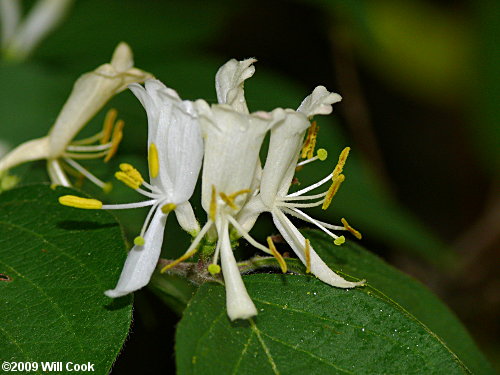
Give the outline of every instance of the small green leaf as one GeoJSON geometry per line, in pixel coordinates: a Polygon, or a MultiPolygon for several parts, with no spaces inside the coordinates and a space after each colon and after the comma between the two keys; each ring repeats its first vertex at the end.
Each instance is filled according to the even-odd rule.
{"type": "Polygon", "coordinates": [[[417,282],[395,270],[373,255],[358,247],[347,245],[333,246],[319,232],[307,231],[312,244],[326,261],[334,264],[333,268],[348,278],[367,278],[368,287],[346,290],[331,287],[310,276],[256,274],[244,277],[245,284],[259,312],[257,317],[249,321],[230,322],[226,314],[224,286],[209,283],[202,285],[184,313],[177,330],[177,366],[179,374],[339,374],[372,374],[377,373],[400,374],[465,374],[469,373],[492,374],[492,370],[458,321],[440,301],[417,282]],[[447,337],[449,342],[444,340],[440,334],[447,337]],[[441,327],[435,327],[439,319],[441,327]]]}
{"type": "Polygon", "coordinates": [[[2,360],[39,362],[56,361],[79,363],[93,362],[96,374],[107,374],[127,335],[131,320],[131,298],[112,300],[103,295],[104,290],[114,287],[126,255],[121,231],[114,217],[105,211],[79,210],[61,206],[58,202],[58,197],[65,194],[80,194],[71,189],[59,188],[52,190],[46,185],[34,185],[7,191],[0,195],[0,351],[2,360]]]}

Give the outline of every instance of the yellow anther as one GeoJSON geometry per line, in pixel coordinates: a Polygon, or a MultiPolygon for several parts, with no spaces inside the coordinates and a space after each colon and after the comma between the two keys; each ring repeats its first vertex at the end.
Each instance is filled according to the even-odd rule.
{"type": "Polygon", "coordinates": [[[362,239],[362,234],[358,231],[349,225],[349,224],[345,218],[342,218],[341,221],[345,229],[355,236],[358,239],[362,239]]]}
{"type": "Polygon", "coordinates": [[[104,184],[102,188],[104,192],[104,193],[108,193],[112,191],[113,187],[113,184],[110,182],[108,182],[104,184]]]}
{"type": "Polygon", "coordinates": [[[287,265],[284,259],[280,253],[276,249],[271,237],[267,237],[267,242],[270,250],[272,254],[276,259],[278,262],[283,273],[287,273],[287,265]]]}
{"type": "Polygon", "coordinates": [[[164,214],[167,214],[172,211],[176,209],[177,205],[173,203],[169,203],[162,206],[161,209],[164,214]]]}
{"type": "Polygon", "coordinates": [[[332,180],[334,180],[336,176],[340,175],[342,172],[347,158],[349,154],[350,149],[351,148],[348,147],[344,148],[339,157],[338,162],[333,172],[332,180]]]}
{"type": "Polygon", "coordinates": [[[165,272],[169,269],[174,267],[178,264],[190,258],[191,257],[196,253],[198,249],[196,248],[195,248],[182,256],[171,263],[167,265],[161,269],[160,273],[164,273],[165,272]]]}
{"type": "Polygon", "coordinates": [[[249,189],[244,189],[233,193],[228,196],[230,199],[234,200],[237,196],[249,193],[252,191],[249,189]]]}
{"type": "Polygon", "coordinates": [[[220,273],[221,271],[221,267],[219,265],[215,264],[210,264],[207,268],[209,273],[213,276],[220,273]]]}
{"type": "Polygon", "coordinates": [[[145,241],[144,237],[140,236],[138,236],[134,238],[134,244],[137,246],[144,246],[145,242],[145,241]]]}
{"type": "Polygon", "coordinates": [[[330,205],[333,198],[337,192],[340,186],[345,179],[345,177],[342,173],[334,178],[333,182],[328,191],[327,190],[327,194],[325,197],[322,207],[323,210],[326,210],[329,206],[330,205]]]}
{"type": "Polygon", "coordinates": [[[338,246],[343,245],[341,244],[345,243],[345,238],[344,236],[340,236],[334,240],[334,244],[338,246]]]}
{"type": "Polygon", "coordinates": [[[209,216],[211,220],[215,222],[217,208],[216,195],[216,190],[214,185],[212,185],[211,200],[209,210],[209,216]]]}
{"type": "Polygon", "coordinates": [[[138,181],[141,185],[144,181],[144,180],[140,172],[136,169],[130,164],[126,163],[121,163],[119,166],[120,170],[125,173],[133,179],[138,181]]]}
{"type": "Polygon", "coordinates": [[[234,200],[235,199],[231,198],[224,193],[222,192],[220,192],[219,195],[226,204],[233,209],[238,209],[238,205],[237,207],[235,203],[234,204],[234,200]]]}
{"type": "Polygon", "coordinates": [[[72,195],[66,195],[58,198],[60,204],[71,207],[79,208],[84,209],[102,209],[103,204],[100,200],[84,198],[72,195]]]}
{"type": "Polygon", "coordinates": [[[326,149],[320,148],[322,149],[318,149],[317,152],[318,159],[321,161],[323,161],[327,159],[328,153],[326,149]]]}
{"type": "Polygon", "coordinates": [[[148,160],[149,170],[151,178],[155,178],[158,176],[159,170],[159,164],[158,151],[155,144],[151,143],[149,147],[148,158],[148,160]]]}
{"type": "Polygon", "coordinates": [[[306,269],[306,273],[310,273],[311,271],[311,258],[310,251],[311,251],[310,247],[310,243],[309,239],[305,239],[305,251],[306,269]]]}
{"type": "Polygon", "coordinates": [[[139,188],[142,182],[132,177],[127,173],[125,172],[119,171],[115,173],[115,178],[119,180],[134,190],[139,188]]]}
{"type": "Polygon", "coordinates": [[[103,124],[102,135],[100,142],[101,144],[105,144],[106,143],[110,140],[113,127],[118,113],[116,109],[112,108],[106,113],[105,119],[103,124]]]}
{"type": "Polygon", "coordinates": [[[108,162],[116,153],[118,149],[120,143],[123,137],[123,133],[124,121],[122,120],[118,120],[114,128],[111,142],[111,146],[104,160],[104,162],[108,162]]]}
{"type": "Polygon", "coordinates": [[[318,127],[316,121],[313,121],[311,125],[308,130],[308,133],[301,152],[301,157],[304,159],[308,159],[313,157],[316,143],[317,136],[319,129],[319,125],[318,127]]]}

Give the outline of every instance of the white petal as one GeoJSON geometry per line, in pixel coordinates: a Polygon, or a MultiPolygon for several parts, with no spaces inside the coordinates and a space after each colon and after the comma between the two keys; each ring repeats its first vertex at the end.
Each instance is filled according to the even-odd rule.
{"type": "Polygon", "coordinates": [[[310,95],[305,98],[298,108],[297,111],[304,113],[309,118],[317,114],[326,115],[330,114],[332,111],[332,104],[342,101],[341,95],[335,93],[331,93],[323,86],[317,86],[310,95]]]}
{"type": "MultiPolygon", "coordinates": [[[[305,246],[305,238],[292,223],[279,209],[274,209],[272,213],[273,220],[277,229],[303,263],[306,264],[305,254],[304,250],[305,246]]],[[[311,246],[310,251],[310,267],[313,274],[322,281],[332,286],[342,288],[352,288],[364,284],[364,282],[351,282],[346,280],[331,270],[321,259],[311,246]]]]}
{"type": "Polygon", "coordinates": [[[115,49],[110,63],[115,69],[118,72],[124,72],[132,68],[134,64],[133,55],[132,51],[129,45],[124,42],[120,42],[115,49]]]}
{"type": "Polygon", "coordinates": [[[302,145],[305,132],[310,125],[310,123],[305,115],[296,111],[287,110],[285,119],[274,126],[271,130],[271,137],[267,156],[261,179],[260,192],[263,202],[270,208],[272,208],[277,195],[282,196],[286,195],[294,175],[297,162],[302,145]]]}
{"type": "MultiPolygon", "coordinates": [[[[61,155],[69,143],[87,122],[116,94],[122,91],[130,84],[136,82],[141,82],[151,77],[149,73],[143,72],[137,69],[131,69],[124,71],[117,70],[112,64],[104,64],[93,71],[82,75],[75,83],[70,95],[58,116],[54,125],[49,133],[49,141],[51,153],[50,157],[57,157],[61,155]]],[[[126,62],[117,60],[116,64],[121,68],[126,62]]],[[[123,44],[119,44],[118,49],[123,51],[123,44]]],[[[124,52],[117,52],[121,56],[124,52]]]]}
{"type": "Polygon", "coordinates": [[[261,213],[268,210],[266,206],[262,201],[260,193],[258,195],[251,198],[242,208],[239,212],[237,218],[238,223],[248,232],[252,229],[256,221],[261,213]]]}
{"type": "Polygon", "coordinates": [[[231,321],[238,319],[248,319],[258,314],[254,304],[249,296],[242,279],[235,259],[233,253],[230,242],[226,224],[219,233],[219,241],[222,241],[221,246],[221,259],[222,271],[224,279],[226,292],[226,297],[227,313],[231,321]]]}
{"type": "Polygon", "coordinates": [[[114,298],[126,295],[139,289],[147,285],[157,264],[161,251],[163,241],[164,231],[167,216],[158,209],[155,213],[153,218],[144,236],[145,242],[145,246],[134,246],[129,252],[124,266],[118,282],[114,290],[106,290],[105,294],[109,297],[114,298]]]}
{"type": "Polygon", "coordinates": [[[232,106],[234,110],[243,113],[248,113],[248,110],[244,95],[244,81],[254,75],[255,69],[252,63],[256,62],[256,59],[251,58],[242,61],[238,61],[234,59],[230,60],[219,69],[216,75],[216,86],[217,96],[219,104],[227,104],[232,106]]]}
{"type": "Polygon", "coordinates": [[[200,227],[198,222],[195,216],[191,204],[188,202],[177,205],[175,212],[177,220],[180,226],[187,232],[194,236],[200,231],[200,227]]]}
{"type": "MultiPolygon", "coordinates": [[[[247,115],[234,111],[231,107],[224,105],[214,105],[209,113],[204,112],[200,116],[200,121],[205,142],[205,150],[202,177],[202,204],[205,210],[209,210],[211,197],[212,185],[216,188],[217,192],[222,192],[229,194],[251,187],[259,160],[259,153],[265,134],[275,123],[281,119],[280,114],[274,115],[261,112],[247,115]]],[[[246,200],[246,196],[240,195],[235,203],[239,205],[246,200]]]]}
{"type": "Polygon", "coordinates": [[[129,87],[145,107],[148,117],[148,147],[153,142],[158,150],[160,172],[157,178],[151,179],[152,184],[160,184],[162,189],[174,203],[182,203],[188,200],[193,193],[199,173],[203,156],[203,142],[199,123],[193,103],[189,101],[182,101],[176,92],[157,80],[147,80],[144,88],[139,85],[130,85],[129,87]]]}
{"type": "Polygon", "coordinates": [[[49,141],[48,137],[44,137],[25,142],[20,145],[0,159],[0,171],[8,169],[25,162],[35,160],[44,159],[49,157],[49,141]]]}

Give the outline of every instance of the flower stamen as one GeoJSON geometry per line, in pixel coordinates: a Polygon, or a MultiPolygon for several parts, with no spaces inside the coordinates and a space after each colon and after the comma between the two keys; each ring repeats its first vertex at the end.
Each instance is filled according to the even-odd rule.
{"type": "Polygon", "coordinates": [[[151,178],[155,178],[158,176],[159,170],[159,164],[158,151],[156,145],[153,143],[151,143],[149,149],[148,156],[148,160],[149,170],[151,178]]]}
{"type": "Polygon", "coordinates": [[[323,203],[322,208],[324,210],[326,210],[330,205],[333,198],[336,194],[341,185],[345,179],[345,176],[341,174],[332,178],[333,182],[328,190],[323,203]]]}
{"type": "Polygon", "coordinates": [[[72,195],[65,195],[58,198],[60,204],[71,207],[83,209],[100,209],[103,207],[103,203],[101,201],[94,199],[84,198],[72,195]]]}
{"type": "Polygon", "coordinates": [[[358,231],[349,225],[349,224],[345,218],[341,218],[341,221],[345,229],[355,236],[358,240],[362,239],[362,234],[358,231]]]}
{"type": "Polygon", "coordinates": [[[305,248],[304,253],[305,251],[306,269],[306,273],[310,273],[311,271],[311,260],[310,243],[309,239],[305,239],[305,248]]]}
{"type": "Polygon", "coordinates": [[[125,124],[123,120],[118,120],[114,128],[112,137],[111,142],[111,146],[108,153],[105,157],[104,162],[108,162],[116,153],[118,149],[120,143],[123,137],[123,130],[124,124],[125,124]]]}
{"type": "Polygon", "coordinates": [[[276,259],[278,262],[283,273],[287,273],[287,265],[283,257],[277,250],[273,242],[272,237],[268,236],[267,238],[267,242],[270,250],[272,254],[276,259]]]}
{"type": "Polygon", "coordinates": [[[105,119],[103,123],[103,128],[101,133],[102,135],[100,141],[101,144],[105,144],[108,143],[111,137],[112,130],[116,120],[118,112],[116,109],[113,108],[108,110],[106,114],[105,119]]]}
{"type": "Polygon", "coordinates": [[[301,158],[306,159],[310,159],[313,157],[319,128],[317,125],[316,121],[313,121],[310,127],[309,127],[305,142],[302,148],[301,154],[301,158]]]}

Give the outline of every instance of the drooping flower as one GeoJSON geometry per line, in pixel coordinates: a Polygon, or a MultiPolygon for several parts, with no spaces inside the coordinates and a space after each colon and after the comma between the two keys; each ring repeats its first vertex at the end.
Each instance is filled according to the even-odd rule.
{"type": "Polygon", "coordinates": [[[199,232],[199,226],[189,202],[194,190],[201,166],[203,154],[203,145],[198,118],[192,102],[182,101],[174,90],[168,88],[156,80],[147,80],[144,88],[136,83],[129,86],[145,108],[148,118],[148,155],[150,182],[146,182],[138,171],[129,164],[120,164],[120,171],[115,174],[117,178],[149,199],[138,203],[106,205],[96,199],[87,199],[74,196],[62,196],[59,200],[61,204],[78,208],[97,209],[122,209],[151,206],[140,234],[134,241],[135,246],[130,250],[119,280],[115,289],[106,291],[105,294],[110,297],[119,297],[140,289],[148,283],[159,259],[163,240],[165,223],[169,212],[174,211],[181,227],[194,236],[199,232]]]}
{"type": "Polygon", "coordinates": [[[116,151],[122,136],[123,121],[116,121],[116,111],[111,110],[106,117],[103,130],[90,138],[72,141],[78,133],[99,110],[115,95],[124,90],[130,83],[141,82],[148,78],[152,78],[150,74],[133,67],[133,56],[130,48],[127,44],[122,42],[116,48],[110,63],[104,64],[92,71],[81,76],[75,83],[71,93],[47,136],[29,141],[22,144],[0,159],[0,171],[6,170],[24,162],[42,159],[47,159],[47,168],[52,183],[65,186],[71,186],[70,181],[63,169],[68,167],[80,173],[102,188],[107,188],[105,184],[82,167],[75,159],[87,159],[105,157],[107,161],[116,151]]]}
{"type": "MultiPolygon", "coordinates": [[[[261,177],[259,193],[252,198],[240,213],[238,220],[245,231],[249,231],[259,215],[263,212],[270,212],[276,227],[284,238],[307,268],[307,272],[311,272],[324,282],[335,287],[350,288],[363,284],[364,282],[350,282],[335,273],[324,263],[311,246],[308,239],[304,237],[285,214],[292,215],[315,225],[332,237],[336,245],[340,245],[345,241],[344,237],[333,233],[328,229],[343,230],[348,230],[360,238],[360,233],[351,228],[343,218],[344,226],[334,226],[314,219],[300,209],[305,208],[322,205],[326,209],[344,179],[342,171],[349,149],[344,150],[334,171],[325,178],[317,183],[293,193],[288,194],[297,167],[313,160],[326,158],[326,150],[318,150],[318,155],[313,157],[317,128],[315,123],[310,124],[309,119],[318,114],[329,114],[332,110],[331,104],[342,100],[338,94],[330,93],[322,86],[317,86],[311,95],[304,99],[297,111],[287,110],[285,119],[272,128],[269,149],[265,165],[261,177]],[[312,195],[304,195],[310,191],[319,187],[332,179],[332,185],[328,191],[312,195]],[[302,150],[302,157],[309,157],[305,162],[297,163],[302,150]],[[303,143],[304,135],[309,127],[309,132],[305,143],[303,143]],[[307,200],[318,200],[311,203],[303,203],[307,200]]],[[[283,263],[276,251],[272,254],[277,256],[279,263],[283,263]]],[[[275,248],[269,237],[268,241],[270,248],[275,248]]]]}
{"type": "MultiPolygon", "coordinates": [[[[209,238],[217,239],[213,262],[209,267],[209,271],[214,274],[220,272],[218,262],[220,257],[226,290],[227,313],[231,320],[250,318],[258,313],[244,286],[231,246],[229,234],[229,226],[237,225],[236,216],[251,194],[255,175],[260,173],[259,153],[265,134],[278,121],[282,118],[282,111],[248,113],[243,90],[244,81],[254,74],[253,58],[238,62],[234,58],[221,67],[216,76],[216,86],[218,103],[210,106],[201,99],[196,102],[205,143],[205,147],[202,178],[202,205],[208,216],[207,222],[186,252],[184,256],[165,267],[164,271],[194,254],[202,237],[209,231],[209,238]]],[[[263,250],[270,253],[268,249],[254,241],[246,232],[244,237],[263,250]]]]}

